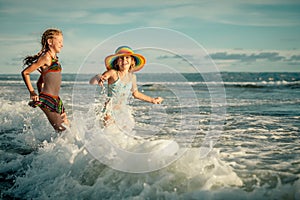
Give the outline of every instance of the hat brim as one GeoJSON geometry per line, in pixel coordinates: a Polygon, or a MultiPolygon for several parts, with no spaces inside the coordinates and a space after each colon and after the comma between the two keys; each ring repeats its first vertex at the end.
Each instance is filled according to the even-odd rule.
{"type": "Polygon", "coordinates": [[[138,54],[132,53],[134,54],[116,54],[110,55],[105,58],[105,65],[108,71],[110,69],[114,69],[114,68],[113,64],[116,59],[121,56],[132,56],[135,60],[135,66],[131,68],[130,72],[135,72],[141,70],[144,66],[146,62],[146,61],[145,57],[139,54],[138,54]]]}

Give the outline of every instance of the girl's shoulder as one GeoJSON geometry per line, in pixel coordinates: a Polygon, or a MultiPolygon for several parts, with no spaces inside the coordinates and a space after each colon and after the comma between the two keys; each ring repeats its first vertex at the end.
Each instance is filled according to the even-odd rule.
{"type": "Polygon", "coordinates": [[[115,82],[118,78],[118,71],[114,69],[111,69],[107,70],[104,74],[108,76],[109,78],[109,83],[115,82]]]}
{"type": "Polygon", "coordinates": [[[111,76],[116,77],[114,76],[118,76],[118,71],[114,69],[110,69],[105,72],[111,76]]]}
{"type": "Polygon", "coordinates": [[[37,61],[41,67],[50,66],[52,62],[52,57],[47,53],[43,53],[38,59],[38,61],[37,61]]]}
{"type": "Polygon", "coordinates": [[[117,70],[115,69],[110,69],[106,71],[112,73],[117,73],[117,70]]]}
{"type": "Polygon", "coordinates": [[[131,72],[129,74],[132,79],[136,79],[136,74],[135,74],[131,72]]]}

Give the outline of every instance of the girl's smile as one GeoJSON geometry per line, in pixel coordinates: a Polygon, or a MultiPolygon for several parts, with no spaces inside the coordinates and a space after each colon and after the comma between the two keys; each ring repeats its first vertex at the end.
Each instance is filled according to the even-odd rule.
{"type": "Polygon", "coordinates": [[[118,66],[123,68],[125,69],[129,69],[131,65],[132,61],[132,57],[130,56],[120,56],[117,61],[118,66]]]}
{"type": "Polygon", "coordinates": [[[49,47],[53,49],[55,53],[59,53],[61,50],[63,46],[63,37],[62,35],[58,35],[56,36],[52,39],[50,39],[49,43],[49,47]]]}

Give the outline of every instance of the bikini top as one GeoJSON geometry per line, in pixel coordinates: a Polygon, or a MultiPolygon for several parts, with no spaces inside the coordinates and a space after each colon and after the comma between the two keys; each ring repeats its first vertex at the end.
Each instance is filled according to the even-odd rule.
{"type": "Polygon", "coordinates": [[[62,70],[62,68],[58,60],[59,59],[52,58],[51,65],[49,66],[48,67],[47,71],[43,72],[43,76],[44,75],[50,72],[61,72],[62,70]]]}

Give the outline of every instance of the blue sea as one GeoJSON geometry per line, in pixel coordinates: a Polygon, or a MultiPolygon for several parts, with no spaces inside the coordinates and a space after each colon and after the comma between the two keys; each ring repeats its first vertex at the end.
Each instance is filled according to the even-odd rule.
{"type": "MultiPolygon", "coordinates": [[[[134,121],[133,134],[115,135],[109,140],[101,140],[111,133],[102,131],[101,119],[97,117],[101,111],[105,97],[105,89],[87,84],[92,75],[84,74],[64,74],[60,93],[72,126],[62,133],[55,133],[40,109],[28,107],[29,94],[20,74],[0,74],[0,123],[0,199],[7,199],[170,199],[300,199],[300,73],[254,73],[222,72],[219,80],[206,79],[210,74],[149,74],[137,73],[138,89],[149,96],[161,96],[165,101],[160,105],[154,105],[130,98],[129,104],[134,121]],[[130,157],[118,163],[107,146],[119,145],[119,149],[124,148],[127,153],[134,152],[136,157],[130,157]],[[133,144],[128,149],[128,143],[133,141],[144,141],[138,149],[133,144]],[[151,159],[145,160],[143,155],[147,156],[148,151],[156,152],[151,159]],[[166,141],[171,141],[172,145],[162,148],[166,141]]],[[[124,126],[129,123],[127,118],[122,118],[124,126]]],[[[38,80],[36,74],[32,80],[38,80]]]]}

